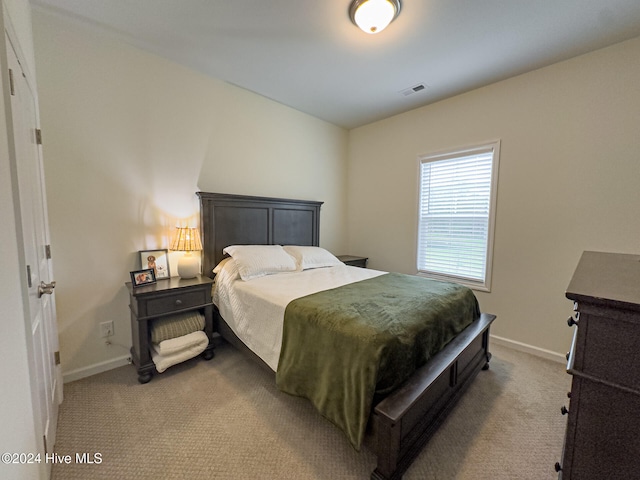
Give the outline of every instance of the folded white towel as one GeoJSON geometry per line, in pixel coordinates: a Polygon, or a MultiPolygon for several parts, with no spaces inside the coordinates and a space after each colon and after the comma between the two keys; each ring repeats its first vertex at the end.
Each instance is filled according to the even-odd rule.
{"type": "Polygon", "coordinates": [[[158,353],[162,355],[168,355],[176,353],[194,345],[198,345],[202,342],[208,342],[208,339],[204,331],[197,331],[177,337],[161,341],[161,342],[152,344],[156,351],[158,353]]]}
{"type": "Polygon", "coordinates": [[[163,341],[158,344],[154,343],[151,344],[151,356],[156,366],[156,370],[161,373],[171,366],[196,356],[203,352],[207,347],[209,343],[208,336],[202,331],[197,331],[182,336],[163,341]]]}

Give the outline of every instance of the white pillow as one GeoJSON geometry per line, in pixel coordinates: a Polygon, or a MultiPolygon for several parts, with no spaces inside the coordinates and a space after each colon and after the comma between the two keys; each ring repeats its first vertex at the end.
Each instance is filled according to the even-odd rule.
{"type": "Polygon", "coordinates": [[[240,277],[237,265],[236,264],[232,257],[224,257],[219,263],[213,270],[213,272],[216,276],[215,278],[216,282],[221,281],[229,282],[235,280],[240,277]]]}
{"type": "Polygon", "coordinates": [[[283,246],[284,250],[293,257],[295,258],[299,269],[302,270],[325,267],[340,265],[342,265],[341,261],[328,251],[320,247],[310,246],[283,246]]]}
{"type": "Polygon", "coordinates": [[[217,274],[223,269],[228,262],[232,260],[232,258],[230,257],[225,257],[216,265],[212,271],[212,273],[217,274]]]}
{"type": "Polygon", "coordinates": [[[246,281],[255,278],[271,274],[294,271],[297,270],[295,260],[279,245],[237,245],[227,247],[222,251],[231,256],[234,260],[241,278],[246,281]]]}

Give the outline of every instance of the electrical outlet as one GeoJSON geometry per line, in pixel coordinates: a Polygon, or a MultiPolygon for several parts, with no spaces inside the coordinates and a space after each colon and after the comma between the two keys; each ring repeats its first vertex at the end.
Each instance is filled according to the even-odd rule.
{"type": "Polygon", "coordinates": [[[109,337],[114,335],[114,326],[113,321],[106,321],[108,322],[104,322],[100,323],[100,333],[101,337],[109,337]]]}

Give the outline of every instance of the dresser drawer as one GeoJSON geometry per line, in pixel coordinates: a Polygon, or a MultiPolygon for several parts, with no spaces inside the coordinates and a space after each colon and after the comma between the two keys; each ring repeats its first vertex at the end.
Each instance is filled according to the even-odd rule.
{"type": "Polygon", "coordinates": [[[572,366],[573,370],[606,380],[615,384],[640,391],[640,348],[640,322],[635,318],[614,312],[596,314],[581,312],[578,330],[578,343],[574,362],[572,366]]]}
{"type": "Polygon", "coordinates": [[[172,294],[150,299],[146,302],[147,306],[147,316],[151,316],[164,314],[206,304],[207,302],[207,298],[206,291],[202,290],[198,291],[191,291],[183,293],[172,294]]]}
{"type": "Polygon", "coordinates": [[[640,399],[636,394],[583,378],[574,376],[572,386],[572,395],[563,464],[564,473],[562,478],[566,480],[614,480],[623,479],[628,480],[640,478],[640,457],[637,452],[640,451],[640,437],[637,433],[640,429],[640,399]]]}

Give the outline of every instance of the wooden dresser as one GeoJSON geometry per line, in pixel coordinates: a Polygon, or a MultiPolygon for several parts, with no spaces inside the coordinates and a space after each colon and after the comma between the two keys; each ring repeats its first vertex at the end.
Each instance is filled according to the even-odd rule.
{"type": "Polygon", "coordinates": [[[562,413],[568,415],[563,457],[556,467],[561,480],[575,480],[640,479],[640,255],[587,252],[583,253],[565,296],[574,302],[575,315],[568,320],[569,326],[576,328],[568,358],[567,371],[573,376],[569,405],[562,407],[562,413]]]}

